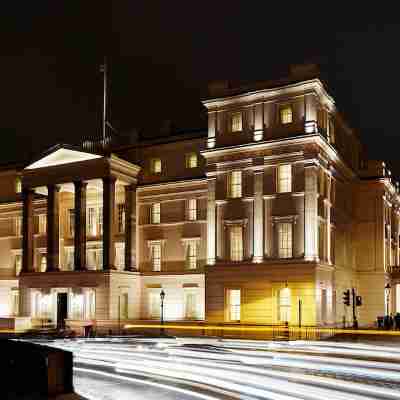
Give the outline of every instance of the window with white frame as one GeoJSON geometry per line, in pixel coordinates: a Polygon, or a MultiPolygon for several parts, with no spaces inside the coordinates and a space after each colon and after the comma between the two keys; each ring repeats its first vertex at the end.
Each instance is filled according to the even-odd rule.
{"type": "Polygon", "coordinates": [[[125,232],[125,204],[121,203],[119,204],[118,205],[118,233],[120,233],[120,234],[125,232]]]}
{"type": "Polygon", "coordinates": [[[286,287],[286,288],[281,289],[279,292],[278,307],[278,311],[279,321],[284,322],[290,322],[291,316],[291,293],[290,289],[286,287]]]}
{"type": "Polygon", "coordinates": [[[238,198],[242,197],[242,171],[238,170],[234,171],[232,171],[229,176],[228,183],[229,187],[228,188],[228,193],[230,198],[238,198]]]}
{"type": "Polygon", "coordinates": [[[153,203],[151,206],[150,220],[151,224],[158,224],[160,223],[161,211],[161,207],[160,203],[153,203]]]}
{"type": "Polygon", "coordinates": [[[290,164],[286,164],[284,165],[279,165],[278,168],[278,193],[282,193],[291,192],[292,190],[292,168],[290,164]]]}
{"type": "Polygon", "coordinates": [[[152,242],[150,246],[150,254],[151,260],[152,270],[157,272],[161,271],[161,242],[152,242]]]}
{"type": "Polygon", "coordinates": [[[198,300],[198,294],[196,290],[190,289],[185,289],[184,294],[185,319],[197,319],[199,318],[198,305],[199,301],[198,300]]]}
{"type": "Polygon", "coordinates": [[[75,210],[73,209],[69,209],[68,212],[68,233],[70,237],[72,237],[74,236],[75,226],[75,210]]]}
{"type": "Polygon", "coordinates": [[[231,128],[232,132],[238,132],[242,131],[242,113],[240,112],[236,112],[231,115],[231,128]]]}
{"type": "Polygon", "coordinates": [[[230,257],[231,261],[242,261],[243,259],[243,230],[242,226],[238,225],[234,226],[231,226],[229,231],[230,233],[230,257]]]}
{"type": "Polygon", "coordinates": [[[38,226],[39,234],[44,235],[42,234],[46,234],[47,228],[47,218],[46,214],[42,214],[38,215],[38,226]]]}
{"type": "Polygon", "coordinates": [[[280,107],[280,120],[281,124],[288,124],[293,122],[293,116],[292,107],[289,105],[285,105],[280,107]]]}
{"type": "Polygon", "coordinates": [[[279,222],[277,226],[278,228],[278,258],[291,258],[293,253],[292,244],[292,222],[279,222]]]}
{"type": "Polygon", "coordinates": [[[161,173],[162,169],[162,163],[160,158],[152,158],[150,161],[150,169],[151,173],[156,174],[157,174],[161,173]]]}
{"type": "Polygon", "coordinates": [[[197,241],[190,241],[187,243],[186,258],[186,262],[187,268],[191,270],[195,270],[197,267],[198,250],[197,241]]]}
{"type": "Polygon", "coordinates": [[[198,167],[198,158],[196,153],[192,152],[191,153],[187,153],[185,157],[186,163],[186,168],[194,168],[198,167]]]}
{"type": "Polygon", "coordinates": [[[228,320],[231,321],[240,321],[241,317],[241,290],[239,289],[229,289],[228,291],[227,289],[228,301],[228,320]]]}
{"type": "Polygon", "coordinates": [[[22,217],[20,216],[16,216],[15,219],[14,226],[15,232],[15,236],[22,236],[22,217]]]}
{"type": "Polygon", "coordinates": [[[195,199],[189,199],[187,202],[187,218],[189,221],[193,221],[197,220],[197,200],[195,199]]]}

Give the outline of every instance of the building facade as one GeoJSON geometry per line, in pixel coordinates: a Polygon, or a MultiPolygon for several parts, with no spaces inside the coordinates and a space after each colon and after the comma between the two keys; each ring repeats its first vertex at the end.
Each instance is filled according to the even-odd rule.
{"type": "Polygon", "coordinates": [[[94,323],[100,329],[114,328],[117,323],[160,319],[160,291],[165,291],[165,319],[174,321],[205,320],[209,322],[280,323],[298,324],[301,310],[302,325],[342,326],[344,320],[351,323],[352,309],[343,304],[343,292],[353,287],[362,298],[362,306],[356,308],[360,325],[372,325],[378,316],[400,311],[399,192],[383,162],[366,160],[358,137],[337,111],[334,101],[311,67],[294,68],[288,78],[234,89],[223,83],[212,85],[210,98],[202,102],[208,111],[208,132],[191,133],[138,142],[128,146],[108,146],[106,151],[99,152],[63,145],[54,147],[28,165],[5,166],[0,173],[0,320],[29,325],[49,324],[77,328],[94,323]]]}

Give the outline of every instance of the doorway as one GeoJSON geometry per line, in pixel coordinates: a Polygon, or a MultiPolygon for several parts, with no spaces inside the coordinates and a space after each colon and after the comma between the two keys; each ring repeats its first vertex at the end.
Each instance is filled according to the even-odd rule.
{"type": "Polygon", "coordinates": [[[58,293],[57,296],[57,328],[62,329],[66,328],[65,327],[65,319],[67,319],[68,315],[68,294],[66,293],[58,293]]]}

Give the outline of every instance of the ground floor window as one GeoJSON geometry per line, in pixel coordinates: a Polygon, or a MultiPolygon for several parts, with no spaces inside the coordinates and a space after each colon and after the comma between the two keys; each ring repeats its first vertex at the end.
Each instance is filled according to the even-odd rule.
{"type": "Polygon", "coordinates": [[[198,307],[199,302],[198,298],[198,294],[194,291],[186,291],[184,295],[185,318],[186,319],[197,319],[199,318],[198,307]]]}
{"type": "Polygon", "coordinates": [[[19,290],[17,289],[12,289],[11,293],[12,297],[12,309],[11,311],[12,315],[17,316],[19,315],[19,290]]]}
{"type": "Polygon", "coordinates": [[[227,291],[228,299],[228,317],[229,321],[240,321],[241,317],[241,290],[239,289],[230,289],[227,291]]]}
{"type": "Polygon", "coordinates": [[[161,314],[161,307],[160,292],[158,291],[152,291],[150,292],[149,293],[149,300],[148,298],[149,304],[149,314],[150,318],[157,319],[159,319],[161,314]]]}
{"type": "Polygon", "coordinates": [[[129,301],[128,293],[123,293],[120,295],[119,304],[119,315],[120,319],[128,319],[128,299],[129,301]]]}
{"type": "Polygon", "coordinates": [[[279,317],[279,321],[284,322],[289,322],[291,317],[291,293],[290,289],[286,287],[286,288],[281,289],[279,292],[279,308],[278,313],[279,317]]]}
{"type": "Polygon", "coordinates": [[[101,248],[90,248],[92,249],[87,249],[87,258],[86,256],[87,268],[90,270],[99,270],[102,268],[103,262],[103,252],[101,248]]]}
{"type": "Polygon", "coordinates": [[[400,313],[400,284],[396,284],[396,308],[395,312],[398,313],[400,313]]]}
{"type": "Polygon", "coordinates": [[[124,269],[125,259],[125,244],[120,242],[115,244],[115,265],[119,270],[123,270],[124,269]]]}

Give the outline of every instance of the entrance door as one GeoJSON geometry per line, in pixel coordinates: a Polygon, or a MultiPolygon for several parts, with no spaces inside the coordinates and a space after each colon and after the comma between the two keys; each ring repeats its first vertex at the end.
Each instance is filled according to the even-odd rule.
{"type": "Polygon", "coordinates": [[[58,293],[57,298],[57,327],[62,329],[65,328],[65,320],[68,316],[68,294],[66,293],[58,293]]]}

